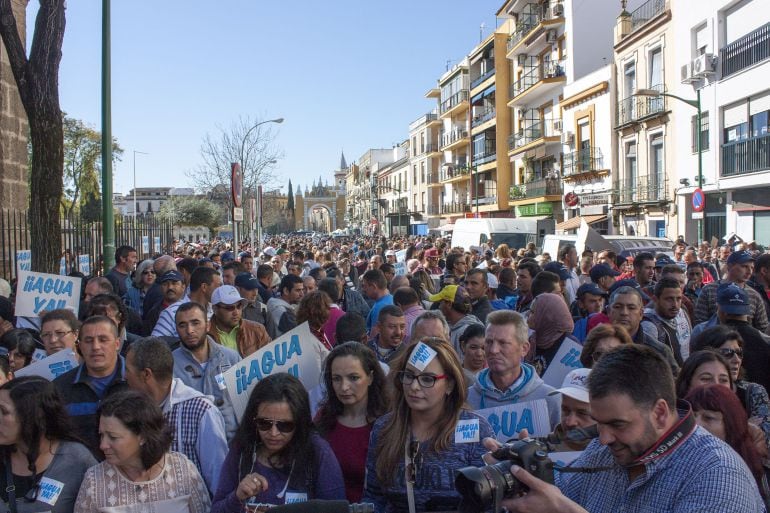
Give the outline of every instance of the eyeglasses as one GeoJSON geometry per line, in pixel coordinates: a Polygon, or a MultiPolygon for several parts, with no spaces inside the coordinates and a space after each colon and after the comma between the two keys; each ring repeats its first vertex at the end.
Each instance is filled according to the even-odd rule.
{"type": "Polygon", "coordinates": [[[423,388],[433,388],[437,380],[449,378],[449,376],[445,374],[440,375],[426,374],[422,374],[416,375],[409,371],[399,371],[396,376],[403,385],[411,385],[416,379],[419,385],[423,388]]]}
{"type": "Polygon", "coordinates": [[[731,357],[736,356],[741,359],[743,358],[743,350],[740,348],[736,349],[726,348],[720,348],[719,353],[723,356],[728,359],[733,358],[731,357]]]}
{"type": "Polygon", "coordinates": [[[293,421],[284,421],[257,417],[255,420],[255,425],[259,431],[271,431],[274,425],[280,433],[290,433],[294,431],[296,427],[296,423],[293,421]]]}
{"type": "Polygon", "coordinates": [[[61,339],[67,335],[67,334],[74,333],[74,330],[67,331],[61,331],[49,332],[41,333],[40,338],[43,340],[54,340],[61,339]]]}

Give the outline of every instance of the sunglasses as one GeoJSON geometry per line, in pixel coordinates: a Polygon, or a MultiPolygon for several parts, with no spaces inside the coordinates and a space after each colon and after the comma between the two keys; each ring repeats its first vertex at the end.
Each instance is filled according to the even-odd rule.
{"type": "Polygon", "coordinates": [[[719,353],[726,358],[729,359],[735,356],[742,359],[743,357],[743,350],[740,348],[736,349],[724,348],[720,348],[719,353]]]}
{"type": "Polygon", "coordinates": [[[290,433],[294,431],[296,427],[296,423],[293,421],[284,421],[257,417],[255,420],[255,425],[259,431],[271,431],[274,425],[280,433],[290,433]]]}

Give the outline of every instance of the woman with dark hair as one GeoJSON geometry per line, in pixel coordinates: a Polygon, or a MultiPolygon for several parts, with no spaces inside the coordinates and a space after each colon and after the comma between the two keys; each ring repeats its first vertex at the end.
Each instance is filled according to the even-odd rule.
{"type": "Polygon", "coordinates": [[[475,323],[468,326],[459,338],[460,347],[464,356],[462,364],[463,370],[466,380],[466,385],[470,386],[474,383],[476,374],[486,367],[485,346],[485,329],[484,325],[475,323]]]}
{"type": "Polygon", "coordinates": [[[339,306],[339,302],[344,298],[344,292],[342,284],[335,278],[326,277],[318,282],[318,290],[327,294],[331,301],[329,313],[329,317],[322,327],[322,330],[333,347],[337,344],[336,331],[336,326],[339,319],[345,315],[345,311],[339,306]]]}
{"type": "Polygon", "coordinates": [[[440,338],[426,337],[417,342],[404,357],[394,360],[390,375],[394,398],[392,410],[374,423],[367,458],[366,482],[363,502],[374,502],[376,512],[409,511],[408,503],[413,505],[413,511],[452,511],[457,509],[460,497],[454,486],[454,470],[468,466],[483,466],[482,456],[486,451],[481,442],[485,437],[495,437],[487,421],[465,408],[466,390],[462,368],[452,345],[440,338]]]}
{"type": "Polygon", "coordinates": [[[241,513],[247,505],[277,505],[314,499],[345,499],[343,476],[338,463],[328,443],[315,432],[311,418],[308,395],[302,383],[296,378],[286,373],[279,373],[268,376],[257,383],[252,390],[239,427],[222,468],[217,491],[213,499],[212,513],[241,513]]]}
{"type": "Polygon", "coordinates": [[[52,383],[42,378],[30,376],[15,379],[4,384],[0,389],[0,481],[0,497],[10,510],[20,513],[49,511],[53,513],[70,513],[74,511],[75,502],[84,474],[96,461],[90,451],[76,439],[70,425],[64,404],[52,383]]]}
{"type": "Polygon", "coordinates": [[[58,309],[47,312],[42,316],[41,321],[40,337],[44,345],[47,357],[61,350],[66,349],[74,351],[78,338],[80,326],[80,322],[72,311],[67,309],[58,309]]]}
{"type": "Polygon", "coordinates": [[[333,346],[332,342],[327,336],[323,329],[325,324],[329,320],[332,301],[327,293],[317,290],[305,295],[300,301],[296,313],[297,326],[307,321],[311,332],[327,349],[331,350],[333,346]]]}
{"type": "Polygon", "coordinates": [[[767,506],[770,496],[769,490],[761,455],[757,450],[751,433],[747,415],[738,398],[725,387],[713,385],[695,387],[689,391],[685,398],[691,405],[695,416],[696,422],[715,436],[728,444],[742,457],[754,476],[761,494],[767,506]]]}
{"type": "Polygon", "coordinates": [[[363,493],[366,458],[370,434],[374,421],[387,411],[388,403],[385,391],[385,375],[375,355],[371,349],[358,342],[347,342],[335,347],[326,358],[324,365],[325,398],[319,407],[319,412],[316,417],[316,424],[320,433],[329,443],[340,465],[345,483],[345,494],[350,503],[360,502],[363,493]]]}
{"type": "Polygon", "coordinates": [[[582,348],[580,359],[581,364],[586,368],[592,368],[593,364],[597,363],[602,356],[613,349],[622,345],[634,343],[633,342],[624,326],[609,324],[600,324],[592,329],[588,334],[582,348]]]}
{"type": "Polygon", "coordinates": [[[710,350],[692,352],[684,362],[676,380],[676,390],[678,399],[683,399],[693,387],[713,384],[732,388],[733,383],[729,364],[720,353],[710,350]]]}
{"type": "Polygon", "coordinates": [[[134,390],[126,390],[109,395],[99,407],[99,418],[100,450],[105,454],[105,461],[87,470],[75,506],[77,513],[132,513],[145,510],[169,513],[208,513],[211,502],[205,484],[194,464],[182,454],[169,451],[172,439],[159,406],[145,394],[134,390]]]}
{"type": "Polygon", "coordinates": [[[760,384],[749,382],[742,378],[743,348],[744,341],[739,333],[727,325],[717,325],[705,330],[690,342],[691,352],[706,349],[712,349],[718,352],[728,361],[733,384],[733,389],[749,417],[750,423],[759,427],[764,433],[766,447],[770,450],[770,399],[765,388],[760,384]]]}
{"type": "Polygon", "coordinates": [[[146,294],[149,289],[156,281],[156,274],[154,268],[154,260],[150,259],[146,259],[138,264],[125,294],[122,299],[126,305],[134,310],[141,317],[143,313],[143,302],[146,294]]]}
{"type": "Polygon", "coordinates": [[[42,349],[42,345],[30,332],[25,329],[14,329],[0,336],[0,348],[5,348],[8,354],[11,370],[15,372],[29,365],[32,361],[36,349],[42,349]]]}

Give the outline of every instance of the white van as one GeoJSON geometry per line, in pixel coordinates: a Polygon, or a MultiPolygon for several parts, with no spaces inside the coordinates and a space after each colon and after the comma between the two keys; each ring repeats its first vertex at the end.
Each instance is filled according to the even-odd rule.
{"type": "MultiPolygon", "coordinates": [[[[603,237],[611,244],[618,255],[623,257],[634,256],[642,252],[648,252],[654,255],[658,253],[665,253],[673,258],[673,242],[667,238],[613,235],[604,235],[603,237]]],[[[548,252],[555,261],[557,257],[559,249],[568,244],[576,245],[577,235],[573,234],[567,235],[546,235],[543,244],[543,252],[548,252]]]]}
{"type": "Polygon", "coordinates": [[[457,219],[454,225],[451,243],[452,247],[462,247],[467,251],[472,246],[478,246],[491,240],[494,247],[505,243],[512,249],[524,248],[530,242],[534,242],[539,248],[545,236],[554,232],[555,224],[554,219],[526,218],[483,218],[477,219],[469,218],[457,219]]]}

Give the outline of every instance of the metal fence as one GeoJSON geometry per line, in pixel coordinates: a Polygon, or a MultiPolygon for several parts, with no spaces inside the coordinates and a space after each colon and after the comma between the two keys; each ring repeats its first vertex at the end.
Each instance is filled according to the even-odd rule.
{"type": "Polygon", "coordinates": [[[770,23],[768,23],[720,49],[720,59],[722,67],[722,79],[728,76],[763,60],[770,58],[770,23]]]}
{"type": "MultiPolygon", "coordinates": [[[[115,228],[115,247],[126,245],[136,248],[140,260],[151,256],[159,252],[170,252],[173,241],[173,232],[171,223],[152,215],[138,215],[135,220],[132,216],[116,215],[114,220],[115,228]]],[[[72,215],[61,219],[61,239],[64,262],[64,269],[67,273],[79,270],[78,255],[89,255],[91,274],[100,274],[102,266],[102,222],[87,222],[78,216],[72,215]]],[[[31,249],[30,229],[26,210],[1,209],[0,214],[0,276],[10,281],[16,277],[16,258],[17,252],[31,249]]]]}

